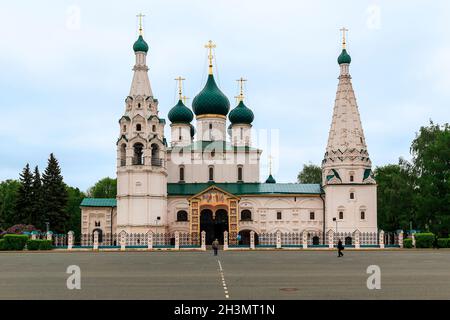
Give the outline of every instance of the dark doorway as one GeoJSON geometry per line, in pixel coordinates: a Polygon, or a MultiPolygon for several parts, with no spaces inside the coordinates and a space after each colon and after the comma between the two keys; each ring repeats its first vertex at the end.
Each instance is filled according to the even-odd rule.
{"type": "MultiPolygon", "coordinates": [[[[240,234],[241,238],[238,244],[241,245],[250,246],[250,230],[242,230],[240,231],[239,232],[239,236],[240,234]]],[[[255,236],[254,234],[255,240],[255,246],[259,244],[259,240],[258,235],[255,231],[255,236]]]]}
{"type": "Polygon", "coordinates": [[[101,229],[94,229],[92,233],[92,242],[94,242],[94,234],[96,230],[98,233],[98,243],[102,243],[103,241],[103,233],[101,229]]]}
{"type": "Polygon", "coordinates": [[[201,210],[200,225],[200,231],[206,231],[206,244],[209,245],[217,238],[220,244],[223,244],[224,238],[224,231],[228,231],[228,215],[226,210],[222,209],[217,210],[214,219],[212,211],[208,209],[201,210]]]}

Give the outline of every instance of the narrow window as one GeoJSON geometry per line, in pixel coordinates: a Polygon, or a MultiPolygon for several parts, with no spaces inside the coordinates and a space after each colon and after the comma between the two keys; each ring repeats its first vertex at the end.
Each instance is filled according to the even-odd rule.
{"type": "Polygon", "coordinates": [[[123,127],[123,132],[127,132],[126,131],[127,128],[125,124],[123,127]]]}
{"type": "Polygon", "coordinates": [[[214,181],[214,169],[213,167],[209,167],[209,181],[214,181]]]}
{"type": "Polygon", "coordinates": [[[211,122],[209,125],[209,140],[212,140],[212,127],[213,127],[211,122]]]}
{"type": "Polygon", "coordinates": [[[352,175],[350,175],[350,182],[353,182],[354,180],[354,176],[352,175]]]}
{"type": "Polygon", "coordinates": [[[154,124],[152,127],[152,131],[155,132],[156,132],[156,127],[154,124]]]}
{"type": "Polygon", "coordinates": [[[139,102],[138,104],[138,108],[141,108],[141,104],[139,102]]]}
{"type": "Polygon", "coordinates": [[[310,212],[310,220],[314,220],[315,218],[315,212],[310,212]]]}
{"type": "Polygon", "coordinates": [[[344,215],[343,211],[340,211],[339,214],[339,218],[341,221],[342,219],[343,221],[344,215]]]}
{"type": "Polygon", "coordinates": [[[244,139],[243,138],[243,128],[240,128],[240,140],[244,139]]]}
{"type": "Polygon", "coordinates": [[[182,140],[182,135],[181,128],[179,128],[179,140],[182,140]]]}
{"type": "Polygon", "coordinates": [[[360,213],[361,217],[361,220],[365,220],[365,211],[361,211],[360,213]]]}
{"type": "Polygon", "coordinates": [[[184,167],[180,167],[179,170],[179,179],[180,181],[184,181],[184,167]]]}
{"type": "Polygon", "coordinates": [[[282,212],[277,212],[277,220],[281,220],[282,218],[282,212]]]}
{"type": "Polygon", "coordinates": [[[141,131],[141,124],[137,124],[136,127],[136,131],[141,131]]]}
{"type": "Polygon", "coordinates": [[[350,192],[350,199],[354,199],[354,192],[350,192]]]}
{"type": "Polygon", "coordinates": [[[236,180],[241,181],[243,180],[243,169],[242,167],[238,167],[238,179],[236,180]]]}

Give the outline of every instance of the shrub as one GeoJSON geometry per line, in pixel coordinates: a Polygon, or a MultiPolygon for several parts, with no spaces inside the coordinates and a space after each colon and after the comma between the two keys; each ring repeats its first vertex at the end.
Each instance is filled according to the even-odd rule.
{"type": "Polygon", "coordinates": [[[403,240],[403,244],[404,248],[411,248],[413,247],[412,243],[412,239],[408,238],[403,240]]]}
{"type": "Polygon", "coordinates": [[[435,235],[432,233],[417,233],[415,234],[416,244],[416,248],[432,248],[435,240],[435,235]]]}
{"type": "Polygon", "coordinates": [[[25,232],[31,233],[33,231],[39,231],[32,225],[18,224],[11,227],[6,230],[6,233],[11,234],[22,234],[25,232]]]}
{"type": "Polygon", "coordinates": [[[28,236],[26,235],[6,234],[3,238],[3,244],[4,250],[14,250],[18,251],[23,250],[28,240],[28,236]]]}
{"type": "Polygon", "coordinates": [[[27,249],[31,251],[40,250],[51,250],[52,248],[52,241],[50,240],[45,240],[41,239],[31,240],[31,239],[27,241],[27,249]]]}
{"type": "Polygon", "coordinates": [[[439,248],[450,248],[450,238],[440,238],[437,240],[437,244],[439,248]]]}
{"type": "Polygon", "coordinates": [[[53,248],[52,245],[52,241],[50,240],[41,240],[39,247],[39,250],[51,250],[53,248]]]}
{"type": "Polygon", "coordinates": [[[0,239],[0,251],[5,250],[4,247],[4,240],[2,239],[0,239]]]}

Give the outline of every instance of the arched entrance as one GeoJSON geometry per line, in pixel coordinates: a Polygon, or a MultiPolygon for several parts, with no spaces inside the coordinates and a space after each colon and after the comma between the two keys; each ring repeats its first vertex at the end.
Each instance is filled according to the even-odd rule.
{"type": "MultiPolygon", "coordinates": [[[[251,230],[242,230],[238,232],[241,238],[238,244],[241,245],[250,246],[250,234],[251,230]]],[[[257,235],[256,231],[254,237],[255,241],[255,245],[258,245],[259,243],[258,233],[257,235]]]]}
{"type": "Polygon", "coordinates": [[[213,213],[213,211],[209,209],[202,209],[200,216],[200,230],[206,232],[206,244],[209,245],[216,239],[218,239],[219,243],[223,245],[224,239],[224,231],[228,231],[228,212],[224,209],[219,209],[213,213]]]}

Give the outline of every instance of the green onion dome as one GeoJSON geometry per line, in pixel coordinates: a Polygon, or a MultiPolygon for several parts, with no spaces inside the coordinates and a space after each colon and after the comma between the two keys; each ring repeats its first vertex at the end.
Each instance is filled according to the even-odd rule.
{"type": "Polygon", "coordinates": [[[252,110],[245,106],[244,102],[241,100],[237,106],[232,110],[231,111],[229,115],[229,119],[232,124],[250,124],[252,123],[254,119],[254,115],[252,111],[252,110]]]}
{"type": "Polygon", "coordinates": [[[269,183],[273,184],[277,182],[276,181],[272,175],[271,173],[267,179],[266,179],[265,183],[269,183]]]}
{"type": "Polygon", "coordinates": [[[196,115],[213,114],[223,115],[225,116],[229,113],[230,104],[228,99],[221,91],[218,87],[216,83],[212,74],[210,74],[207,81],[205,86],[201,92],[193,99],[192,106],[193,110],[196,115]]]}
{"type": "Polygon", "coordinates": [[[351,62],[351,58],[349,54],[347,53],[346,49],[343,49],[341,54],[339,55],[338,60],[338,64],[350,64],[351,62]]]}
{"type": "Polygon", "coordinates": [[[133,46],[133,50],[136,52],[145,52],[147,53],[149,49],[148,45],[143,38],[142,35],[139,35],[139,37],[136,42],[135,42],[133,46]]]}
{"type": "Polygon", "coordinates": [[[169,111],[168,116],[169,120],[173,123],[185,123],[189,124],[193,119],[193,114],[191,110],[183,104],[182,100],[180,99],[176,105],[169,111]]]}
{"type": "Polygon", "coordinates": [[[191,137],[194,137],[196,131],[194,126],[191,124],[190,125],[190,133],[191,137]]]}

